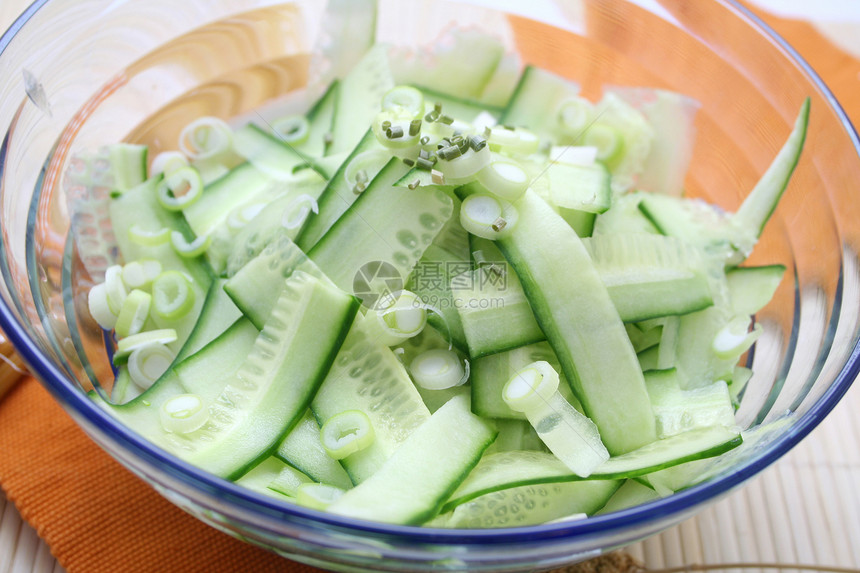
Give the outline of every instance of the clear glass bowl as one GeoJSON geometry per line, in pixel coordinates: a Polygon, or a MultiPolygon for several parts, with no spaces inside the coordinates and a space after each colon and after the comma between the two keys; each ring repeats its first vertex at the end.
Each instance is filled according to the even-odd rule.
{"type": "Polygon", "coordinates": [[[585,95],[596,97],[604,84],[663,87],[687,94],[701,101],[693,163],[686,181],[688,192],[734,210],[779,149],[805,96],[812,97],[812,115],[806,147],[795,175],[751,262],[785,264],[790,271],[772,303],[756,316],[766,331],[749,359],[755,371],[737,417],[746,426],[794,411],[797,416],[700,485],[656,502],[583,521],[506,530],[432,530],[359,522],[297,507],[288,508],[195,469],[150,445],[94,406],[82,391],[112,379],[102,334],[86,316],[85,292],[93,281],[80,263],[85,254],[69,249],[69,202],[77,200],[75,187],[61,184],[72,155],[121,140],[145,142],[157,149],[176,139],[177,127],[200,115],[238,116],[308,82],[308,70],[335,63],[309,52],[323,42],[327,33],[319,0],[285,3],[270,0],[132,0],[108,3],[97,0],[38,0],[0,41],[0,185],[0,275],[0,323],[35,373],[88,434],[118,460],[182,508],[230,534],[304,562],[339,570],[534,570],[574,562],[649,536],[684,520],[768,466],[812,430],[846,391],[859,370],[856,343],[860,321],[859,206],[853,194],[860,175],[857,135],[827,88],[795,52],[745,9],[730,1],[622,0],[505,2],[512,13],[491,10],[489,1],[380,0],[379,38],[404,45],[429,44],[453,21],[498,35],[525,60],[581,82],[585,95]]]}

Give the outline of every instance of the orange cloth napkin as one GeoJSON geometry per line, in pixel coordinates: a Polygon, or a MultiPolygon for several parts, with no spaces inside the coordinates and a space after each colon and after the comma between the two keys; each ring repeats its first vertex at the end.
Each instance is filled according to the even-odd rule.
{"type": "Polygon", "coordinates": [[[199,521],[168,502],[144,482],[126,470],[86,436],[35,379],[27,377],[0,402],[0,482],[7,496],[50,547],[55,557],[71,573],[184,571],[204,571],[208,573],[235,571],[310,573],[321,570],[290,561],[232,538],[199,521]]]}

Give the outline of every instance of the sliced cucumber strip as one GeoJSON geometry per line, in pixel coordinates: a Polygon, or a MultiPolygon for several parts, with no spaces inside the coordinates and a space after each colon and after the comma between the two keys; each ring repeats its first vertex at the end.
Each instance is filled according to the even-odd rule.
{"type": "Polygon", "coordinates": [[[786,271],[786,267],[782,265],[770,265],[759,267],[737,267],[727,271],[726,276],[729,297],[733,311],[739,315],[754,315],[767,305],[780,285],[786,271]]]}
{"type": "Polygon", "coordinates": [[[296,503],[303,506],[319,510],[326,510],[333,503],[343,496],[346,490],[326,484],[306,483],[299,486],[296,490],[296,503]]]}
{"type": "Polygon", "coordinates": [[[609,452],[617,455],[634,450],[656,439],[655,423],[639,364],[622,322],[588,253],[576,233],[542,200],[529,190],[516,205],[520,213],[520,223],[509,237],[497,242],[504,255],[516,270],[537,320],[559,359],[565,376],[590,418],[594,421],[609,452]],[[555,260],[565,260],[565,267],[559,267],[555,260]],[[550,258],[545,255],[551,252],[556,254],[550,258]]]}
{"type": "Polygon", "coordinates": [[[420,524],[436,515],[446,499],[478,462],[482,453],[494,439],[496,433],[486,422],[470,413],[467,399],[455,398],[432,415],[430,419],[413,432],[374,475],[345,494],[327,508],[330,512],[349,517],[401,524],[420,524]]]}
{"type": "Polygon", "coordinates": [[[532,66],[527,66],[506,110],[500,119],[502,124],[529,128],[544,133],[548,133],[556,130],[560,119],[559,114],[564,112],[566,103],[579,94],[579,88],[577,84],[548,71],[532,66]]]}
{"type": "Polygon", "coordinates": [[[344,489],[352,488],[352,482],[340,463],[329,456],[321,443],[320,426],[309,409],[305,414],[279,445],[275,454],[279,458],[300,470],[316,482],[329,484],[344,489]]]}
{"type": "Polygon", "coordinates": [[[268,457],[237,480],[237,484],[262,494],[282,500],[289,499],[295,501],[297,490],[302,484],[311,483],[311,478],[276,457],[268,457]]]}

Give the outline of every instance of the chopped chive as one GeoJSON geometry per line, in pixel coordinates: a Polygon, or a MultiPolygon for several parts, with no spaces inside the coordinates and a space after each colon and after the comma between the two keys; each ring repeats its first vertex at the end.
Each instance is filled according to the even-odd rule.
{"type": "Polygon", "coordinates": [[[392,125],[390,121],[386,120],[382,122],[381,126],[383,131],[386,131],[390,130],[392,125]]]}
{"type": "Polygon", "coordinates": [[[445,185],[445,178],[443,173],[437,170],[433,169],[431,172],[431,177],[434,184],[441,185],[445,185]]]}
{"type": "Polygon", "coordinates": [[[114,190],[109,193],[110,198],[112,199],[116,199],[122,196],[122,192],[120,191],[114,190]]]}
{"type": "Polygon", "coordinates": [[[403,163],[411,167],[415,165],[415,161],[409,158],[403,158],[403,163]]]}
{"type": "Polygon", "coordinates": [[[425,115],[425,119],[428,123],[432,123],[438,121],[440,117],[440,113],[434,110],[425,115]]]}
{"type": "Polygon", "coordinates": [[[507,221],[503,218],[499,217],[492,225],[491,228],[496,232],[501,232],[507,225],[507,221]]]}
{"type": "Polygon", "coordinates": [[[417,179],[412,182],[407,185],[407,186],[410,190],[414,190],[418,187],[420,186],[420,179],[417,179]]]}
{"type": "Polygon", "coordinates": [[[432,171],[434,165],[431,161],[419,157],[416,162],[416,168],[427,171],[432,171]]]}
{"type": "Polygon", "coordinates": [[[461,150],[457,145],[452,145],[439,151],[438,155],[441,159],[450,161],[459,157],[463,154],[461,150]]]}
{"type": "Polygon", "coordinates": [[[357,195],[361,194],[366,188],[366,184],[365,183],[357,182],[353,188],[353,192],[356,196],[357,195]]]}
{"type": "Polygon", "coordinates": [[[478,152],[487,146],[487,139],[477,136],[471,136],[469,139],[469,145],[473,151],[478,152]]]}
{"type": "Polygon", "coordinates": [[[365,169],[361,169],[356,172],[355,176],[356,182],[364,184],[369,181],[369,177],[365,169]]]}
{"type": "Polygon", "coordinates": [[[437,161],[438,163],[438,158],[436,154],[430,156],[429,161],[430,161],[432,165],[436,165],[437,161]]]}
{"type": "Polygon", "coordinates": [[[506,269],[503,264],[499,264],[494,262],[485,267],[486,268],[497,276],[500,277],[504,277],[506,274],[506,269]]]}
{"type": "Polygon", "coordinates": [[[434,105],[434,112],[437,114],[441,114],[442,110],[442,103],[440,102],[435,102],[434,105]]]}
{"type": "Polygon", "coordinates": [[[422,119],[415,119],[410,123],[409,132],[409,136],[415,136],[419,134],[422,126],[422,119]]]}
{"type": "Polygon", "coordinates": [[[483,133],[483,137],[486,139],[490,138],[492,134],[492,130],[489,126],[485,126],[483,133]]]}
{"type": "Polygon", "coordinates": [[[462,142],[464,138],[460,135],[455,134],[450,140],[452,145],[456,145],[459,146],[461,142],[462,142]]]}
{"type": "Polygon", "coordinates": [[[430,153],[427,151],[422,149],[419,153],[419,157],[425,159],[429,159],[430,157],[430,153]]]}
{"type": "Polygon", "coordinates": [[[390,139],[397,139],[403,137],[404,131],[402,127],[398,126],[394,126],[386,131],[386,136],[390,139]]]}
{"type": "Polygon", "coordinates": [[[452,117],[445,115],[441,115],[438,119],[439,122],[444,124],[447,125],[451,125],[454,123],[454,119],[452,117]]]}
{"type": "Polygon", "coordinates": [[[328,132],[324,134],[323,139],[325,145],[330,145],[334,142],[334,137],[332,133],[328,132]]]}
{"type": "Polygon", "coordinates": [[[420,140],[420,144],[423,145],[427,145],[430,141],[430,137],[425,135],[420,140]]]}

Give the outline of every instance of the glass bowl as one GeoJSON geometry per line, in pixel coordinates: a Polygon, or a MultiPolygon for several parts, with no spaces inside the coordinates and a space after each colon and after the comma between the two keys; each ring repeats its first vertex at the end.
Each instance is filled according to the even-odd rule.
{"type": "MultiPolygon", "coordinates": [[[[701,102],[692,165],[685,182],[688,193],[734,210],[782,145],[803,99],[811,97],[812,111],[806,147],[794,177],[750,263],[782,263],[789,272],[772,302],[756,316],[766,331],[747,359],[756,373],[745,392],[737,418],[744,427],[794,414],[762,438],[715,467],[705,482],[659,501],[581,521],[501,530],[435,530],[360,522],[298,507],[287,507],[193,468],[120,425],[89,400],[84,391],[112,380],[103,334],[86,316],[86,291],[112,254],[70,248],[69,229],[85,200],[62,176],[80,154],[120,140],[150,143],[156,150],[176,139],[178,127],[201,115],[238,117],[307,84],[309,75],[336,68],[350,51],[332,49],[332,22],[318,0],[283,3],[272,0],[129,0],[122,2],[37,0],[0,41],[0,224],[2,231],[0,323],[34,373],[81,426],[105,450],[180,507],[229,534],[303,562],[338,570],[409,571],[454,570],[514,571],[543,569],[582,560],[646,537],[686,519],[760,472],[806,436],[836,404],[858,372],[857,338],[860,321],[859,206],[853,193],[860,174],[857,135],[830,92],[797,54],[745,8],[731,1],[623,0],[505,2],[499,10],[490,1],[379,0],[377,37],[404,46],[429,45],[449,25],[479,28],[500,38],[524,60],[581,82],[584,94],[595,98],[604,84],[658,87],[685,93],[701,102]]],[[[335,10],[349,2],[332,0],[335,10]]]]}

